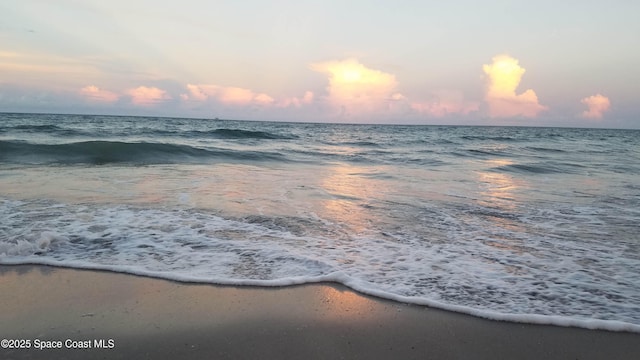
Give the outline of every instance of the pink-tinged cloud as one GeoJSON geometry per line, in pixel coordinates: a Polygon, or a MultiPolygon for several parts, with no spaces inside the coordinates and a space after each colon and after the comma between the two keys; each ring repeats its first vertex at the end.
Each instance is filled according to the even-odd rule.
{"type": "Polygon", "coordinates": [[[163,101],[171,99],[167,92],[159,88],[153,87],[140,86],[136,88],[127,90],[127,94],[131,96],[131,100],[133,104],[145,106],[152,105],[159,103],[163,101]]]}
{"type": "Polygon", "coordinates": [[[277,106],[282,108],[291,107],[300,107],[304,105],[307,105],[312,103],[314,99],[314,94],[310,91],[306,91],[304,95],[301,98],[297,97],[291,97],[282,99],[277,102],[277,106]]]}
{"type": "Polygon", "coordinates": [[[518,60],[506,55],[500,55],[493,58],[493,63],[490,65],[483,65],[483,70],[488,77],[487,88],[485,96],[485,100],[489,108],[489,115],[496,118],[520,116],[529,117],[536,117],[540,112],[549,109],[539,103],[537,96],[533,90],[529,89],[520,94],[515,93],[526,70],[518,65],[518,60]]]}
{"type": "Polygon", "coordinates": [[[609,98],[600,94],[597,94],[592,96],[586,97],[581,100],[581,103],[586,105],[589,108],[581,114],[583,118],[592,119],[602,119],[604,112],[609,110],[611,104],[609,98]]]}
{"type": "Polygon", "coordinates": [[[388,110],[396,99],[404,96],[397,91],[398,83],[394,75],[377,70],[368,68],[355,59],[348,59],[340,61],[331,61],[311,64],[310,68],[315,71],[324,73],[329,75],[329,83],[327,87],[327,99],[330,105],[343,114],[348,116],[355,115],[355,116],[388,110]]]}
{"type": "Polygon", "coordinates": [[[110,103],[117,101],[119,99],[119,95],[113,92],[107,90],[103,90],[93,85],[83,87],[79,93],[89,100],[101,102],[110,103]]]}
{"type": "Polygon", "coordinates": [[[411,108],[413,111],[435,117],[443,117],[448,115],[457,114],[467,115],[470,113],[479,111],[479,103],[465,101],[463,94],[457,91],[439,91],[434,94],[434,98],[427,102],[415,102],[411,103],[411,108]]]}
{"type": "Polygon", "coordinates": [[[249,89],[237,87],[228,87],[210,84],[187,84],[188,94],[182,94],[181,99],[185,101],[198,101],[203,102],[213,100],[228,105],[242,106],[255,105],[284,108],[289,107],[300,107],[312,103],[315,95],[310,91],[308,91],[301,97],[290,97],[278,99],[264,93],[259,93],[249,89]]]}
{"type": "MultiPolygon", "coordinates": [[[[257,100],[257,98],[260,94],[255,94],[252,90],[236,87],[228,87],[224,88],[219,88],[218,99],[224,103],[227,103],[245,105],[251,103],[254,99],[257,100]]],[[[264,101],[260,101],[259,103],[264,103],[264,101]]],[[[263,94],[261,95],[268,96],[263,94]]]]}
{"type": "Polygon", "coordinates": [[[274,103],[276,101],[270,96],[263,93],[257,93],[249,89],[237,87],[226,87],[217,85],[205,84],[193,85],[195,84],[188,84],[187,87],[189,93],[182,96],[183,100],[190,100],[205,101],[213,99],[225,104],[236,105],[248,105],[252,104],[267,105],[274,103]]]}

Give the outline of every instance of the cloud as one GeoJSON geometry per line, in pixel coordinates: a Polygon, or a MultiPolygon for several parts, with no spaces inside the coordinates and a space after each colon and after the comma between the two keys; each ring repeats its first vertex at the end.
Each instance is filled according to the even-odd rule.
{"type": "Polygon", "coordinates": [[[80,94],[90,100],[109,103],[117,101],[119,99],[119,95],[113,92],[107,90],[103,90],[93,85],[83,87],[80,91],[80,94]]]}
{"type": "Polygon", "coordinates": [[[415,102],[411,103],[411,109],[421,114],[424,114],[435,117],[442,117],[453,114],[459,114],[466,115],[479,110],[479,103],[465,101],[463,94],[458,91],[443,91],[445,90],[436,92],[431,100],[427,102],[415,102]]]}
{"type": "Polygon", "coordinates": [[[588,109],[582,113],[582,118],[593,119],[600,119],[603,117],[603,113],[609,110],[610,106],[610,102],[609,98],[600,94],[597,94],[592,96],[586,97],[581,100],[581,103],[587,105],[588,109]]]}
{"type": "Polygon", "coordinates": [[[329,83],[327,87],[327,100],[331,106],[348,116],[366,114],[390,109],[393,102],[405,97],[397,91],[398,83],[394,75],[377,70],[367,68],[356,59],[352,58],[340,61],[331,61],[311,64],[310,68],[315,71],[329,74],[329,83]]]}
{"type": "Polygon", "coordinates": [[[274,99],[269,95],[262,93],[257,93],[249,89],[237,87],[226,87],[217,85],[199,84],[201,85],[188,84],[187,87],[189,94],[185,94],[182,99],[186,99],[204,101],[211,99],[216,99],[222,103],[234,105],[248,105],[253,103],[265,105],[273,103],[274,99]]]}
{"type": "Polygon", "coordinates": [[[313,92],[307,90],[301,98],[295,97],[284,98],[284,99],[278,101],[277,105],[280,107],[299,107],[313,103],[315,97],[313,92]]]}
{"type": "Polygon", "coordinates": [[[489,115],[492,117],[512,117],[517,116],[532,117],[536,117],[539,112],[549,109],[545,106],[539,104],[537,96],[533,90],[529,89],[520,94],[516,94],[516,90],[526,70],[518,65],[518,60],[506,55],[500,55],[493,58],[493,63],[490,65],[483,65],[483,70],[488,77],[487,90],[486,89],[485,100],[489,107],[489,115]]]}
{"type": "Polygon", "coordinates": [[[136,105],[142,105],[144,106],[156,104],[165,100],[171,99],[167,92],[163,90],[156,87],[151,87],[142,86],[127,90],[127,94],[131,96],[132,102],[136,105]]]}
{"type": "Polygon", "coordinates": [[[253,102],[263,104],[265,104],[274,101],[271,97],[265,94],[256,94],[251,90],[243,88],[235,87],[218,87],[216,96],[221,102],[231,104],[247,105],[253,102]]]}
{"type": "Polygon", "coordinates": [[[310,91],[306,91],[303,97],[290,97],[277,99],[265,93],[260,93],[249,89],[237,87],[228,87],[210,84],[187,84],[188,94],[182,94],[181,99],[185,101],[198,101],[202,102],[214,100],[227,105],[243,106],[254,105],[278,107],[282,108],[293,106],[298,107],[313,102],[314,94],[310,91]]]}
{"type": "Polygon", "coordinates": [[[480,103],[465,101],[463,94],[459,91],[450,91],[442,90],[433,92],[429,99],[421,101],[412,99],[399,92],[399,83],[393,74],[369,68],[362,64],[356,59],[351,58],[345,60],[316,63],[309,65],[312,70],[328,74],[328,81],[326,101],[341,117],[352,118],[363,118],[369,121],[376,118],[425,116],[432,117],[442,117],[454,114],[463,115],[478,111],[480,103]]]}

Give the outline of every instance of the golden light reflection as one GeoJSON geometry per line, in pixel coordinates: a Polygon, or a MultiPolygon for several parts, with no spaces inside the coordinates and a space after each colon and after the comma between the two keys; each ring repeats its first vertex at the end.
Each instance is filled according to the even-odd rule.
{"type": "MultiPolygon", "coordinates": [[[[480,183],[484,186],[480,194],[482,195],[480,202],[482,206],[498,207],[502,210],[507,211],[514,209],[514,192],[521,184],[523,180],[515,180],[512,176],[497,172],[484,171],[478,173],[480,183]]],[[[490,168],[506,166],[513,164],[512,161],[505,159],[495,159],[486,161],[487,167],[490,168]]]]}
{"type": "MultiPolygon", "coordinates": [[[[522,232],[522,225],[517,219],[518,205],[519,204],[517,190],[528,185],[525,181],[503,173],[488,171],[482,171],[477,173],[482,187],[477,202],[484,209],[479,213],[483,220],[490,221],[494,226],[509,231],[522,232]]],[[[496,234],[494,239],[488,239],[484,241],[485,244],[503,250],[507,250],[520,253],[526,250],[518,239],[507,237],[500,237],[496,234]]],[[[512,161],[504,159],[487,160],[485,168],[492,168],[506,166],[513,164],[512,161]]]]}
{"type": "Polygon", "coordinates": [[[331,168],[331,173],[320,181],[319,186],[329,195],[322,203],[322,208],[319,215],[324,218],[339,222],[344,225],[359,233],[363,232],[369,229],[371,223],[376,221],[372,212],[367,209],[372,205],[370,204],[381,192],[380,190],[384,188],[384,184],[380,181],[366,176],[367,173],[371,174],[375,174],[375,169],[357,167],[345,164],[341,164],[331,168]]]}
{"type": "Polygon", "coordinates": [[[356,320],[361,321],[365,320],[369,317],[373,318],[375,316],[373,309],[377,304],[371,300],[350,290],[340,290],[331,286],[324,286],[320,288],[320,295],[323,307],[323,311],[324,315],[323,320],[328,321],[351,321],[356,320]]]}

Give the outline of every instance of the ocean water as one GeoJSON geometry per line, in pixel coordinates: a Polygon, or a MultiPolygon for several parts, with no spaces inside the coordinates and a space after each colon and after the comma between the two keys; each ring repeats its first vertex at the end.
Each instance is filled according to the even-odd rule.
{"type": "Polygon", "coordinates": [[[493,319],[640,332],[640,131],[595,129],[314,124],[159,118],[31,114],[0,114],[0,264],[45,264],[76,268],[101,269],[176,280],[220,284],[276,286],[327,281],[340,282],[360,292],[390,299],[441,308],[493,319]]]}

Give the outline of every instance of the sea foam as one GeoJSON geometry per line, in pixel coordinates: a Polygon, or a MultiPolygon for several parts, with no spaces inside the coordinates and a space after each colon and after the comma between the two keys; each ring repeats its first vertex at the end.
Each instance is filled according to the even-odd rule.
{"type": "MultiPolygon", "coordinates": [[[[505,252],[502,257],[481,242],[460,247],[460,243],[419,245],[420,239],[401,238],[389,239],[389,234],[374,238],[372,234],[330,237],[323,231],[315,233],[288,226],[301,219],[225,218],[207,212],[190,209],[154,209],[126,206],[68,205],[39,201],[35,204],[23,201],[3,200],[0,207],[0,216],[5,216],[0,235],[0,264],[39,264],[114,271],[180,281],[230,285],[281,286],[331,281],[341,283],[359,292],[388,299],[460,312],[495,320],[640,332],[638,305],[629,302],[636,296],[630,288],[613,284],[604,287],[587,274],[572,270],[575,259],[554,264],[542,262],[530,255],[516,257],[505,252]],[[505,268],[516,268],[526,262],[531,262],[528,276],[505,273],[505,268]],[[598,287],[606,296],[595,297],[583,291],[598,287]]],[[[332,226],[324,222],[316,222],[311,227],[332,226]]],[[[587,255],[586,249],[576,249],[587,255]]]]}

